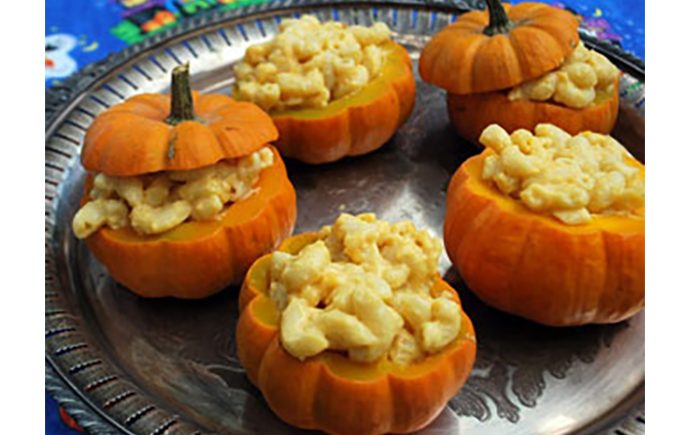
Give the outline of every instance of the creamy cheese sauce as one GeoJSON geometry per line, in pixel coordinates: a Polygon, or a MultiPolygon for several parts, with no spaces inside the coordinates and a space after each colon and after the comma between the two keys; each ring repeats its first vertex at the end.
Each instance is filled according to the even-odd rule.
{"type": "Polygon", "coordinates": [[[84,239],[105,226],[115,229],[130,226],[138,233],[144,235],[159,234],[167,231],[189,220],[202,221],[216,219],[228,203],[236,202],[252,194],[261,171],[273,164],[273,153],[267,146],[247,156],[237,159],[222,161],[213,165],[199,169],[183,171],[170,171],[147,175],[126,177],[113,177],[100,173],[95,175],[92,188],[88,195],[90,199],[76,214],[72,223],[73,231],[77,238],[84,239]]]}
{"type": "Polygon", "coordinates": [[[588,50],[581,41],[576,48],[559,68],[540,77],[517,86],[509,92],[508,97],[511,101],[526,99],[538,101],[554,101],[573,108],[583,108],[594,104],[597,91],[601,91],[611,94],[615,83],[620,73],[618,69],[604,56],[593,50],[588,50]]]}
{"type": "Polygon", "coordinates": [[[590,223],[593,214],[617,214],[636,218],[637,210],[644,206],[644,177],[640,169],[630,162],[632,157],[626,149],[611,136],[588,132],[573,136],[551,124],[540,124],[535,127],[535,134],[521,128],[509,135],[500,125],[492,124],[483,131],[479,141],[494,152],[484,160],[482,177],[489,180],[503,193],[519,200],[532,210],[549,214],[566,224],[576,225],[590,223]]]}
{"type": "Polygon", "coordinates": [[[381,72],[385,54],[380,45],[390,40],[390,30],[384,23],[376,23],[372,27],[348,26],[338,22],[321,23],[313,16],[305,15],[297,19],[286,19],[281,22],[278,35],[271,41],[249,47],[242,62],[233,67],[237,78],[236,94],[239,99],[253,102],[266,111],[324,107],[330,102],[358,91],[381,72]]]}
{"type": "Polygon", "coordinates": [[[408,364],[440,351],[459,335],[461,322],[461,308],[447,291],[435,298],[430,291],[437,278],[437,265],[443,244],[425,231],[418,231],[409,220],[392,224],[378,219],[372,214],[351,215],[342,213],[333,226],[325,226],[319,233],[319,239],[294,255],[276,251],[272,256],[269,294],[281,312],[280,337],[283,347],[291,354],[301,360],[328,350],[344,351],[355,362],[372,362],[385,357],[397,364],[408,364]]]}

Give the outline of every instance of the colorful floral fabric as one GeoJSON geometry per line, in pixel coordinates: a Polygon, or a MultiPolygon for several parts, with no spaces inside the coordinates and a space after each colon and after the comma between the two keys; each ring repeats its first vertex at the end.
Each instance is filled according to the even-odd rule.
{"type": "MultiPolygon", "coordinates": [[[[45,53],[46,87],[69,76],[85,65],[102,59],[109,54],[141,41],[176,25],[181,21],[208,10],[227,10],[258,3],[264,3],[271,0],[46,0],[46,30],[45,53]]],[[[583,27],[591,34],[621,45],[644,60],[644,0],[634,0],[623,3],[612,0],[547,0],[553,5],[567,9],[582,17],[583,27]]]]}

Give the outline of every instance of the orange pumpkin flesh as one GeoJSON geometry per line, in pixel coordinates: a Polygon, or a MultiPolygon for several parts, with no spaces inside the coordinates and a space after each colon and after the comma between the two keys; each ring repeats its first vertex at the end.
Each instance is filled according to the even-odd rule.
{"type": "MultiPolygon", "coordinates": [[[[470,289],[489,305],[546,325],[567,326],[591,323],[612,323],[626,319],[644,307],[644,246],[645,234],[644,219],[596,215],[590,224],[573,226],[563,224],[551,217],[532,212],[519,202],[503,194],[481,178],[483,161],[490,149],[465,161],[452,178],[448,191],[444,235],[447,253],[470,289]]],[[[641,169],[644,177],[644,166],[634,161],[641,169]]],[[[636,212],[644,217],[644,208],[636,212]]]]}
{"type": "Polygon", "coordinates": [[[497,1],[487,1],[490,11],[475,11],[463,14],[453,23],[438,32],[424,48],[420,56],[419,69],[422,79],[455,94],[462,95],[506,89],[538,77],[560,66],[577,45],[579,40],[577,19],[570,12],[540,3],[521,3],[517,5],[503,4],[504,13],[500,10],[501,4],[497,1]]]}
{"type": "MultiPolygon", "coordinates": [[[[114,279],[135,293],[145,297],[203,298],[219,291],[231,283],[240,283],[247,269],[256,258],[274,249],[279,242],[291,234],[296,218],[296,196],[295,191],[287,176],[285,167],[276,149],[272,147],[275,164],[261,171],[256,192],[247,198],[232,204],[223,211],[218,220],[186,222],[162,234],[150,236],[139,235],[129,227],[114,230],[105,226],[85,240],[91,251],[106,267],[114,279]]],[[[82,202],[88,201],[89,184],[82,202]]]]}
{"type": "Polygon", "coordinates": [[[347,156],[354,156],[368,153],[382,146],[408,118],[413,108],[415,100],[415,82],[410,59],[405,49],[400,45],[390,42],[383,47],[387,57],[380,75],[355,94],[333,101],[324,108],[276,112],[271,114],[280,134],[276,145],[284,156],[291,157],[307,163],[316,164],[334,161],[347,156]]]}
{"type": "MultiPolygon", "coordinates": [[[[280,343],[278,327],[281,315],[268,295],[269,269],[271,258],[270,253],[256,261],[247,273],[240,295],[240,316],[236,332],[236,339],[238,355],[252,383],[258,387],[271,408],[281,419],[300,428],[321,430],[337,434],[374,434],[391,432],[404,433],[416,430],[430,423],[441,411],[447,402],[465,382],[475,361],[476,344],[473,326],[466,314],[462,312],[462,325],[459,337],[440,353],[428,357],[419,363],[402,366],[383,360],[376,364],[355,363],[337,352],[326,352],[301,362],[286,352],[280,343]]],[[[285,239],[279,250],[295,253],[317,238],[314,232],[285,239]]],[[[454,295],[456,302],[461,304],[454,290],[439,277],[431,293],[437,294],[447,289],[454,295]]]]}
{"type": "Polygon", "coordinates": [[[522,128],[532,131],[538,123],[551,123],[573,135],[583,131],[591,131],[607,134],[611,132],[616,122],[619,106],[619,82],[615,81],[613,92],[598,91],[592,106],[580,109],[572,108],[552,102],[525,100],[510,101],[505,92],[493,92],[463,95],[447,94],[447,108],[450,121],[460,136],[476,144],[482,131],[488,126],[495,123],[500,125],[507,131],[513,131],[522,128]]]}

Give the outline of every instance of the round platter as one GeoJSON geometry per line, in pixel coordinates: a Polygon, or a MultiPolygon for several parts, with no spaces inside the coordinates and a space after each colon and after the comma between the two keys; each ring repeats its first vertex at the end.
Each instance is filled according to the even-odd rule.
{"type": "MultiPolygon", "coordinates": [[[[46,388],[90,433],[201,434],[211,433],[274,434],[300,433],[275,417],[247,378],[235,355],[234,328],[237,317],[237,287],[201,301],[151,300],[141,299],[112,281],[105,270],[71,234],[71,219],[82,191],[85,172],[78,162],[84,132],[96,114],[136,93],[167,91],[170,69],[189,60],[194,88],[204,92],[228,93],[233,79],[230,66],[241,58],[247,45],[269,39],[282,18],[310,13],[325,19],[361,24],[384,21],[394,30],[396,39],[407,47],[416,65],[420,49],[436,31],[476,5],[472,2],[414,1],[279,1],[199,18],[93,65],[46,93],[45,197],[46,261],[45,314],[46,388]]],[[[440,265],[445,276],[457,290],[477,330],[478,357],[469,381],[437,419],[421,433],[543,434],[580,433],[634,434],[644,432],[644,312],[621,324],[560,329],[543,327],[490,309],[468,293],[445,254],[440,265]]],[[[418,80],[415,112],[390,142],[372,154],[314,168],[288,160],[288,171],[298,193],[298,218],[295,233],[312,230],[333,221],[338,214],[370,211],[387,220],[407,219],[441,237],[447,181],[462,161],[479,151],[456,137],[448,123],[443,92],[418,80]]],[[[621,88],[621,113],[613,135],[644,161],[644,67],[642,62],[616,47],[584,36],[586,43],[610,57],[624,72],[621,88]]]]}

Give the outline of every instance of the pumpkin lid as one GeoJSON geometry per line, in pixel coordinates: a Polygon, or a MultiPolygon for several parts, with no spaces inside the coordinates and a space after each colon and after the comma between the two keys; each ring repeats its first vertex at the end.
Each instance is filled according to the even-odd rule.
{"type": "Polygon", "coordinates": [[[130,176],[161,171],[194,169],[213,164],[224,159],[241,157],[250,154],[278,138],[278,132],[269,115],[252,103],[238,102],[227,96],[218,94],[202,95],[190,91],[189,76],[189,65],[185,64],[175,68],[172,73],[171,95],[157,94],[140,94],[110,108],[97,116],[87,131],[81,156],[82,165],[89,171],[101,172],[113,176],[130,176]]]}
{"type": "Polygon", "coordinates": [[[424,48],[421,54],[419,66],[422,79],[455,94],[465,94],[494,91],[509,88],[539,76],[560,66],[577,45],[579,41],[577,18],[571,12],[540,3],[522,3],[515,6],[501,4],[499,0],[486,0],[488,10],[470,12],[462,15],[454,22],[437,33],[424,48]]]}

